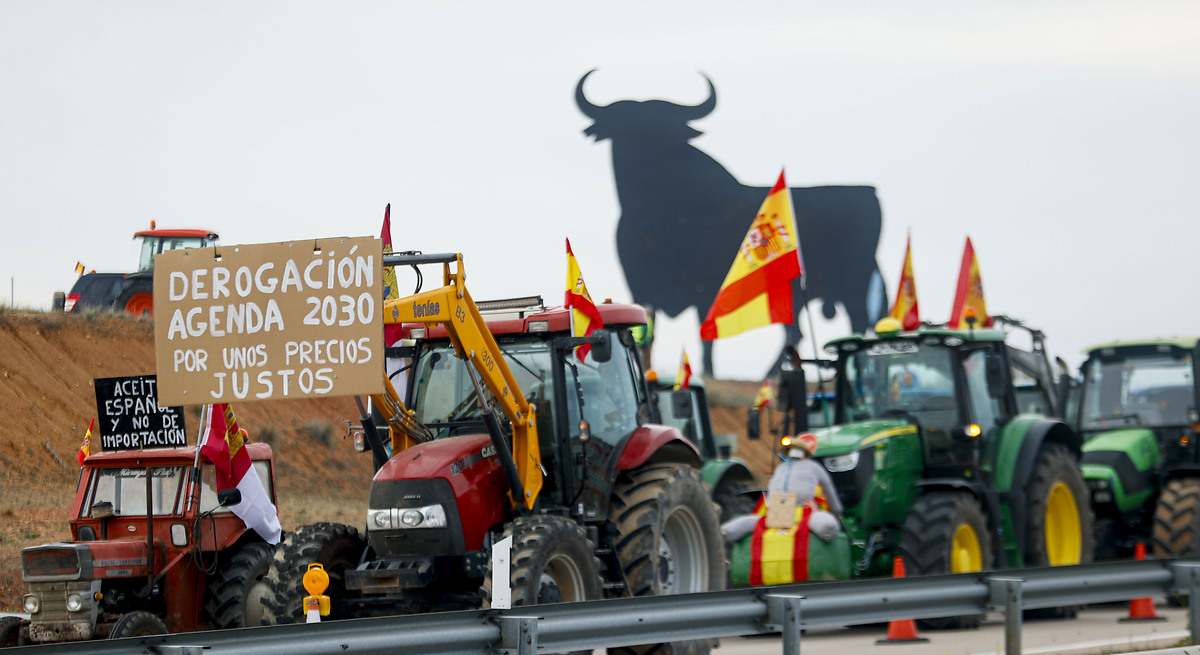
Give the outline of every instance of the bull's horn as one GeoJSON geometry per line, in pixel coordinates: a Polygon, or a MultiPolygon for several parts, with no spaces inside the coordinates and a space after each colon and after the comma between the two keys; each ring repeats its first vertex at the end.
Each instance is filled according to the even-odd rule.
{"type": "Polygon", "coordinates": [[[709,93],[708,98],[701,104],[684,108],[687,121],[697,120],[706,116],[712,112],[716,106],[717,99],[715,87],[711,79],[701,71],[700,75],[704,78],[708,85],[709,93]]]}
{"type": "Polygon", "coordinates": [[[584,84],[587,78],[598,69],[591,69],[582,76],[577,83],[575,91],[575,99],[578,107],[583,114],[591,119],[596,120],[599,112],[603,107],[592,104],[586,97],[584,90],[584,84]]]}

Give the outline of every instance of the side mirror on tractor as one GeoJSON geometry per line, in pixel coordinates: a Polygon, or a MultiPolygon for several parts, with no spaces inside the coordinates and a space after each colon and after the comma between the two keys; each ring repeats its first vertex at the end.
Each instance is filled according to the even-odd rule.
{"type": "Polygon", "coordinates": [[[590,355],[595,362],[600,363],[604,363],[610,361],[612,357],[612,352],[611,333],[606,330],[598,330],[588,338],[591,345],[590,355]]]}
{"type": "Polygon", "coordinates": [[[217,496],[219,505],[222,507],[228,507],[242,503],[242,498],[241,491],[235,487],[218,492],[217,496]]]}
{"type": "Polygon", "coordinates": [[[671,398],[672,414],[673,418],[678,419],[687,419],[692,417],[693,413],[693,401],[691,392],[685,389],[680,389],[672,392],[671,398]]]}
{"type": "Polygon", "coordinates": [[[758,440],[761,436],[760,431],[761,413],[758,408],[749,408],[747,415],[747,423],[746,427],[747,433],[747,438],[751,440],[758,440]]]}

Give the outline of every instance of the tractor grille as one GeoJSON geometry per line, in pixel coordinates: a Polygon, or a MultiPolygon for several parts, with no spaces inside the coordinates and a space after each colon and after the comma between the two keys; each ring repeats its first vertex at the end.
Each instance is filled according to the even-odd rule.
{"type": "Polygon", "coordinates": [[[88,639],[93,635],[97,614],[97,606],[93,599],[94,595],[100,588],[100,581],[72,581],[68,582],[35,582],[28,585],[29,593],[36,595],[40,601],[40,610],[31,616],[30,636],[33,641],[40,642],[44,641],[88,639]],[[67,598],[71,593],[78,594],[83,601],[82,610],[75,612],[68,611],[66,605],[67,598]]]}
{"type": "Polygon", "coordinates": [[[369,528],[368,537],[370,547],[382,558],[397,558],[438,555],[460,555],[465,553],[464,536],[456,500],[448,481],[442,479],[402,480],[376,481],[372,485],[369,501],[370,509],[411,508],[440,504],[446,513],[446,528],[397,528],[386,530],[369,528]]]}

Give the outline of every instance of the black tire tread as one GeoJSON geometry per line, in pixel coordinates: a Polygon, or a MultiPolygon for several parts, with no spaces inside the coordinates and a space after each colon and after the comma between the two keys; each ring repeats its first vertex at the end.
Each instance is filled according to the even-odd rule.
{"type": "MultiPolygon", "coordinates": [[[[932,492],[920,496],[910,509],[904,523],[898,552],[904,559],[907,575],[933,575],[951,573],[950,548],[954,530],[965,520],[973,520],[980,540],[981,552],[985,570],[993,564],[993,550],[985,514],[977,499],[968,493],[956,492],[932,492]]],[[[983,619],[982,614],[923,619],[920,625],[932,629],[976,629],[983,619]]]]}
{"type": "Polygon", "coordinates": [[[247,595],[258,581],[266,575],[274,558],[275,547],[263,542],[254,541],[242,545],[219,569],[209,580],[205,608],[208,619],[215,629],[224,629],[246,627],[245,618],[247,595]]]}
{"type": "MultiPolygon", "coordinates": [[[[563,540],[576,540],[584,552],[589,553],[589,561],[576,562],[585,577],[590,575],[594,583],[585,600],[600,599],[603,595],[601,572],[604,564],[594,555],[596,546],[589,538],[586,530],[579,524],[567,518],[549,515],[521,516],[507,524],[501,538],[513,537],[512,549],[510,555],[511,605],[515,607],[537,604],[537,597],[531,597],[528,581],[535,576],[540,577],[540,571],[535,571],[534,566],[544,558],[538,556],[545,551],[561,547],[563,540]]],[[[489,570],[480,589],[481,607],[485,609],[490,608],[492,599],[492,578],[489,558],[489,570]]]]}
{"type": "Polygon", "coordinates": [[[112,639],[167,634],[169,630],[161,618],[150,612],[138,610],[122,615],[113,626],[108,637],[112,639]]]}
{"type": "Polygon", "coordinates": [[[1167,482],[1160,495],[1154,514],[1152,534],[1152,545],[1153,555],[1157,558],[1169,558],[1195,555],[1200,549],[1200,539],[1196,539],[1200,531],[1200,479],[1192,478],[1176,478],[1167,482]]]}
{"type": "MultiPolygon", "coordinates": [[[[302,577],[309,563],[321,562],[330,578],[330,585],[325,594],[333,598],[344,598],[347,592],[344,587],[343,573],[346,568],[356,566],[366,544],[356,528],[338,523],[321,522],[301,527],[294,532],[287,533],[277,548],[265,578],[269,591],[264,601],[262,624],[267,625],[303,622],[305,618],[302,603],[307,593],[303,588],[302,577]]],[[[343,618],[333,615],[330,619],[343,618]]]]}

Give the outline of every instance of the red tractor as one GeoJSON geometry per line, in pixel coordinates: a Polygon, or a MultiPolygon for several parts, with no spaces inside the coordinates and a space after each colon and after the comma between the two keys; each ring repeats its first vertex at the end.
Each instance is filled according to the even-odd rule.
{"type": "MultiPolygon", "coordinates": [[[[646,312],[636,305],[600,304],[605,328],[587,337],[571,337],[569,311],[541,306],[540,297],[474,304],[463,283],[461,257],[454,255],[385,256],[385,263],[443,263],[446,282],[442,288],[386,303],[384,321],[402,325],[406,344],[388,353],[409,363],[392,377],[403,390],[371,398],[379,422],[363,407],[365,437],[377,461],[362,533],[356,527],[325,523],[305,526],[285,536],[267,578],[272,593],[265,603],[267,623],[303,622],[301,575],[310,562],[321,562],[331,577],[332,618],[469,608],[489,607],[497,584],[511,590],[511,606],[629,596],[698,592],[725,588],[726,567],[717,509],[700,477],[701,453],[675,428],[651,423],[657,399],[646,384],[631,329],[646,324],[646,312]],[[493,580],[491,546],[512,536],[509,580],[493,580]],[[587,344],[592,351],[581,360],[575,348],[587,344]]],[[[687,644],[689,650],[707,650],[707,643],[687,644]]]]}
{"type": "MultiPolygon", "coordinates": [[[[260,623],[262,581],[275,551],[227,508],[241,501],[237,490],[215,493],[213,466],[195,467],[195,448],[102,452],[86,458],[71,507],[71,541],[24,548],[21,555],[22,575],[28,589],[21,602],[30,619],[0,618],[0,646],[139,636],[213,628],[231,628],[260,623]],[[147,498],[153,512],[147,514],[147,498]]],[[[255,471],[274,500],[272,450],[267,444],[247,444],[255,471]]]]}
{"type": "Polygon", "coordinates": [[[161,252],[186,248],[201,248],[215,245],[219,237],[215,232],[205,229],[178,228],[158,229],[152,220],[149,229],[135,232],[133,238],[141,240],[138,270],[132,273],[90,273],[80,276],[69,293],[55,292],[53,302],[53,309],[68,312],[78,312],[88,308],[110,309],[140,316],[153,314],[153,267],[154,257],[161,252]]]}

